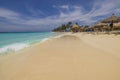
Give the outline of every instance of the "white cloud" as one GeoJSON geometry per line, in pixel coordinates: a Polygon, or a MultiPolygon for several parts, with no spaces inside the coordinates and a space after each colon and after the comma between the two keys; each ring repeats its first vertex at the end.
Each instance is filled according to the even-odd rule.
{"type": "Polygon", "coordinates": [[[37,17],[40,16],[44,16],[45,14],[39,9],[34,8],[28,5],[26,5],[26,8],[28,12],[29,12],[31,16],[37,17]]]}
{"type": "Polygon", "coordinates": [[[63,5],[59,7],[65,9],[69,10],[69,6],[67,5],[63,5]]]}
{"type": "Polygon", "coordinates": [[[7,19],[11,19],[9,20],[14,19],[15,19],[19,16],[21,16],[19,14],[13,11],[1,8],[0,9],[0,17],[7,19]]]}
{"type": "MultiPolygon", "coordinates": [[[[116,12],[116,13],[120,12],[119,10],[120,8],[119,3],[120,5],[120,1],[118,0],[109,0],[101,1],[101,0],[98,2],[94,2],[93,5],[92,9],[89,12],[84,9],[84,7],[80,6],[72,6],[66,5],[56,6],[54,5],[53,7],[57,8],[60,13],[55,15],[53,15],[43,18],[37,18],[31,17],[25,16],[21,14],[15,12],[7,9],[0,8],[0,17],[5,18],[3,19],[9,20],[9,22],[17,24],[20,24],[29,26],[33,25],[34,26],[46,26],[48,27],[50,25],[55,25],[62,24],[69,21],[75,21],[87,24],[90,24],[95,22],[98,21],[98,17],[101,16],[101,17],[104,16],[109,15],[113,13],[114,13],[115,9],[117,9],[116,12]],[[66,9],[67,11],[64,12],[62,9],[66,9]],[[23,17],[25,18],[22,18],[23,17]]],[[[31,9],[31,13],[35,14],[40,13],[42,13],[41,11],[39,12],[39,10],[35,11],[36,10],[31,9]]]]}
{"type": "Polygon", "coordinates": [[[62,9],[64,9],[69,10],[70,6],[68,5],[63,5],[59,6],[53,5],[53,8],[62,9]]]}

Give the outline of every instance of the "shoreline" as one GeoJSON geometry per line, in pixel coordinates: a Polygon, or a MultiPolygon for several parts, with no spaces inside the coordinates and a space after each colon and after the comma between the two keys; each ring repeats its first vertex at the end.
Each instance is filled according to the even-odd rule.
{"type": "MultiPolygon", "coordinates": [[[[45,40],[44,39],[41,41],[37,43],[30,45],[29,47],[26,47],[22,49],[17,51],[9,52],[9,53],[2,53],[2,54],[0,54],[0,59],[2,57],[10,56],[10,55],[17,55],[17,53],[21,53],[27,50],[30,50],[30,49],[45,43],[45,42],[50,41],[61,37],[66,35],[73,35],[73,36],[81,37],[80,35],[86,35],[87,36],[87,35],[92,35],[92,36],[100,36],[101,34],[102,36],[117,36],[118,35],[120,39],[120,36],[119,33],[117,34],[117,32],[111,32],[109,33],[109,32],[83,32],[81,33],[81,32],[78,32],[78,33],[72,33],[72,32],[53,32],[59,34],[60,35],[54,36],[47,38],[47,40],[46,40],[46,37],[45,40]],[[116,34],[117,34],[117,35],[116,34]],[[79,36],[78,36],[79,35],[79,36]]],[[[93,43],[91,44],[91,43],[87,43],[85,39],[83,40],[83,42],[93,47],[98,48],[100,49],[106,51],[105,49],[99,48],[99,46],[95,46],[95,45],[93,45],[93,43]]],[[[107,52],[109,52],[108,50],[107,52]]],[[[82,38],[81,39],[82,40],[82,38]]],[[[82,36],[83,37],[83,36],[82,36]]]]}
{"type": "Polygon", "coordinates": [[[16,48],[13,45],[16,44],[16,45],[21,46],[21,45],[18,44],[21,44],[21,43],[13,43],[13,44],[9,44],[9,45],[7,45],[1,48],[1,51],[0,51],[0,57],[2,55],[12,54],[12,53],[15,53],[30,47],[28,48],[44,42],[46,41],[54,38],[63,34],[65,34],[63,32],[60,33],[60,32],[56,32],[56,33],[55,32],[51,32],[54,33],[53,35],[48,37],[48,38],[44,38],[44,39],[42,39],[42,40],[34,43],[22,43],[23,44],[25,45],[23,47],[21,47],[22,48],[17,50],[16,49],[11,49],[11,47],[10,47],[10,51],[9,51],[9,48],[6,50],[3,49],[6,48],[10,46],[13,46],[12,48],[16,48]]]}
{"type": "Polygon", "coordinates": [[[33,46],[41,43],[51,39],[58,38],[64,35],[69,34],[78,34],[76,33],[81,34],[85,34],[98,35],[116,35],[114,36],[120,35],[120,31],[114,31],[110,32],[79,32],[75,33],[71,32],[52,32],[58,35],[56,36],[57,35],[53,36],[52,36],[48,38],[46,38],[42,40],[41,41],[28,46],[29,47],[23,47],[25,48],[15,51],[8,52],[6,53],[7,52],[0,53],[0,56],[3,55],[15,53],[25,49],[33,46]]]}

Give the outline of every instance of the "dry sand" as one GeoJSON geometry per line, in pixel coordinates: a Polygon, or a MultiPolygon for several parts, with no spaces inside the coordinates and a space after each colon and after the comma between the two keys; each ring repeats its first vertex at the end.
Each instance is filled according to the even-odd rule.
{"type": "Polygon", "coordinates": [[[116,36],[111,34],[111,35],[104,34],[100,35],[96,35],[83,33],[77,33],[73,34],[69,33],[61,37],[50,40],[47,41],[21,51],[12,54],[0,56],[0,80],[120,80],[120,36],[118,35],[116,36]]]}

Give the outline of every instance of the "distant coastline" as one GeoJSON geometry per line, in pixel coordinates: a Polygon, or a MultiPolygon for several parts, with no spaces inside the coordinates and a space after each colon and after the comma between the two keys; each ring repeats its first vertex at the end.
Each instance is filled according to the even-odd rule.
{"type": "Polygon", "coordinates": [[[60,26],[52,30],[54,32],[98,32],[111,31],[120,30],[120,16],[116,16],[115,14],[112,14],[112,16],[104,19],[100,21],[95,24],[91,25],[93,26],[89,25],[84,25],[83,27],[82,23],[80,26],[78,23],[67,22],[69,23],[63,24],[60,26]]]}

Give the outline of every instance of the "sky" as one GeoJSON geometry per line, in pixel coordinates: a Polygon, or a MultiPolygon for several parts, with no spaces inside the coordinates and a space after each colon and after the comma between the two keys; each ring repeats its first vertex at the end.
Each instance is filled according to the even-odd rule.
{"type": "Polygon", "coordinates": [[[78,22],[80,26],[81,25],[93,25],[99,21],[104,19],[105,18],[110,17],[113,13],[117,15],[118,16],[120,16],[120,0],[0,0],[0,32],[31,32],[46,31],[50,31],[55,28],[70,21],[74,23],[74,22],[78,22]]]}

